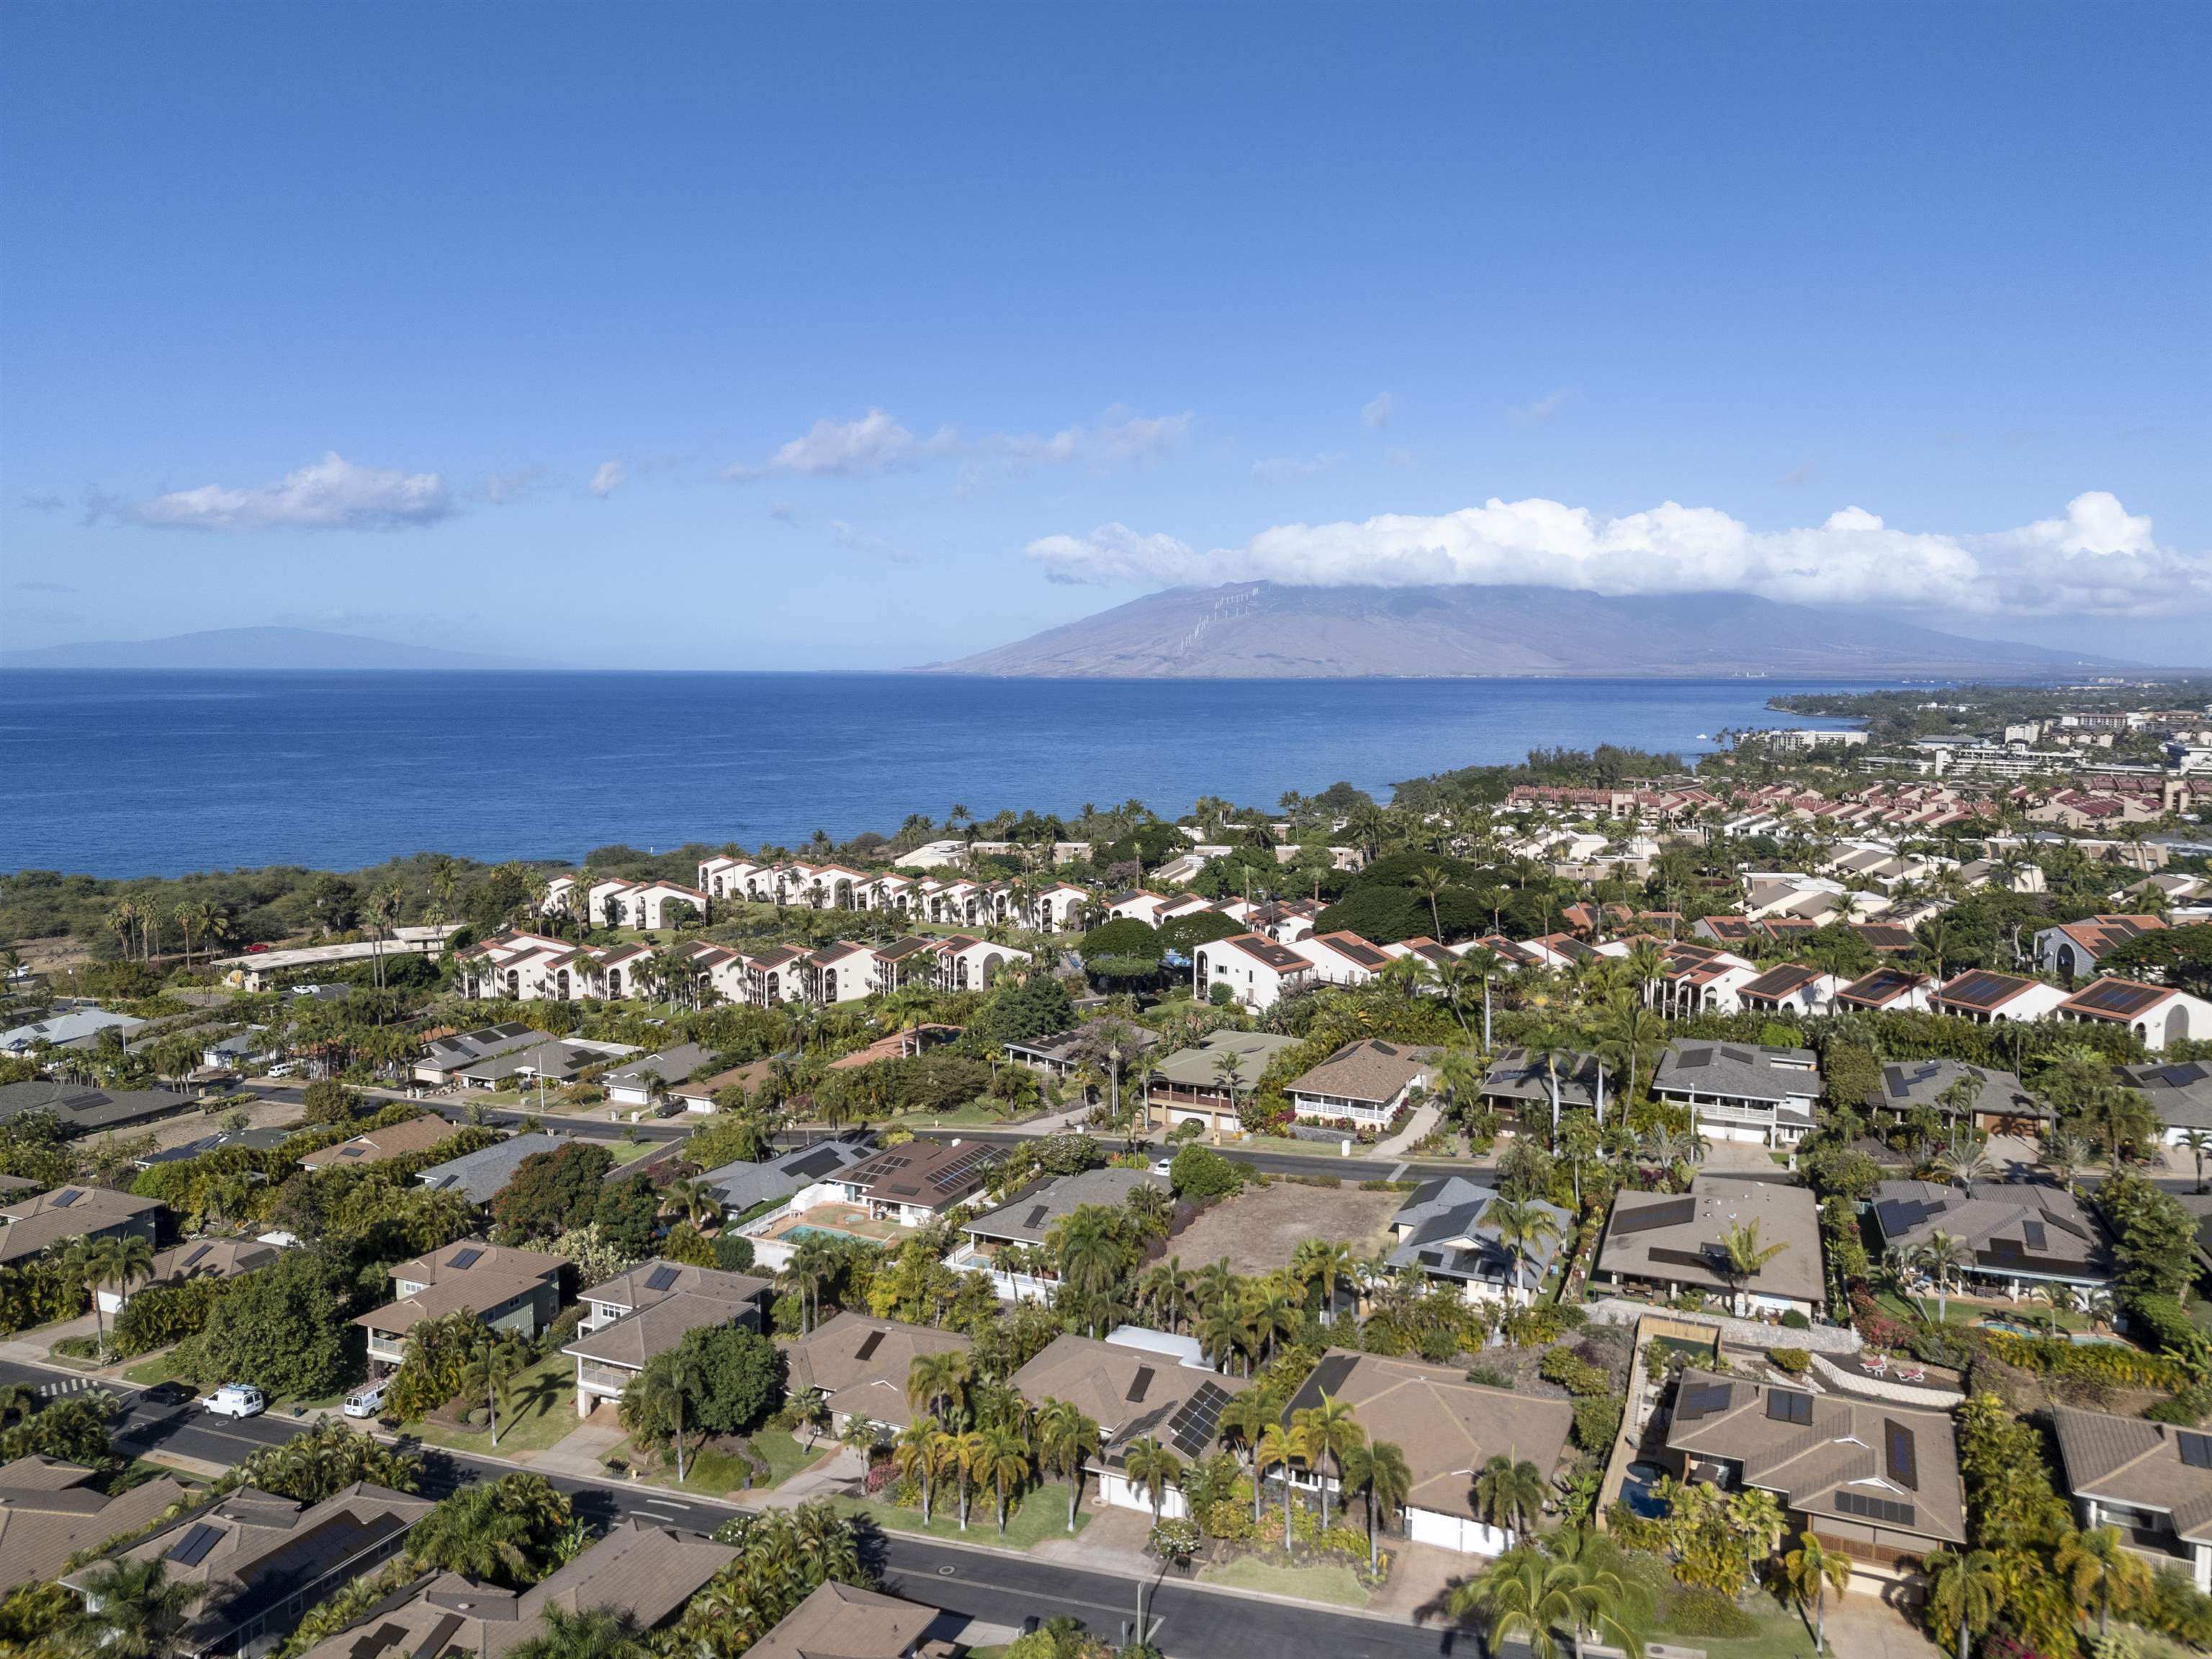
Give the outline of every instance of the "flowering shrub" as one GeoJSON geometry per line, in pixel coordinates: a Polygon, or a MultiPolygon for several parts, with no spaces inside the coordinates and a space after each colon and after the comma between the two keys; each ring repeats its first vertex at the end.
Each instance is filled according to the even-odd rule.
{"type": "Polygon", "coordinates": [[[864,1481],[865,1491],[871,1496],[879,1495],[885,1487],[894,1485],[899,1477],[896,1466],[887,1460],[871,1462],[864,1481]]]}

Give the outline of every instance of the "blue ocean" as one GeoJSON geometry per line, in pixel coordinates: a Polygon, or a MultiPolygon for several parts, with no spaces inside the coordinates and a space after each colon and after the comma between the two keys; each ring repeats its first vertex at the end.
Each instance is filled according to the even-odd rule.
{"type": "Polygon", "coordinates": [[[1838,684],[1771,680],[1047,681],[858,673],[13,672],[0,676],[0,866],[118,877],[284,863],[349,869],[427,849],[479,859],[567,858],[614,842],[653,849],[695,842],[798,844],[820,827],[834,837],[894,830],[910,811],[942,819],[956,802],[984,817],[1002,807],[1066,812],[1136,799],[1171,817],[1206,793],[1261,806],[1344,779],[1385,798],[1394,781],[1458,766],[1519,760],[1530,748],[1613,743],[1695,754],[1723,727],[1802,723],[1765,710],[1768,696],[1838,684]]]}

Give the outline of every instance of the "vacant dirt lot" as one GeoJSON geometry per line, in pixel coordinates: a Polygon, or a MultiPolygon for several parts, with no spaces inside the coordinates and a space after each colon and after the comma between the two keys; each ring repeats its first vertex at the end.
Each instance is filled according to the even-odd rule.
{"type": "Polygon", "coordinates": [[[1345,1242],[1359,1255],[1368,1255],[1387,1241],[1388,1224],[1405,1200],[1405,1194],[1390,1191],[1364,1191],[1356,1187],[1327,1188],[1279,1182],[1225,1200],[1212,1207],[1168,1243],[1168,1252],[1194,1267],[1226,1255],[1237,1273],[1255,1275],[1287,1266],[1297,1244],[1307,1237],[1345,1242]]]}

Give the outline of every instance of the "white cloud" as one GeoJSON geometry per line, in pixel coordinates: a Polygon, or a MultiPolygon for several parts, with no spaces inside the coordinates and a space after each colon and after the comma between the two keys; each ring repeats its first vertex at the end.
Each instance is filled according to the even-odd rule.
{"type": "Polygon", "coordinates": [[[1511,409],[1508,412],[1515,420],[1526,423],[1539,423],[1547,422],[1553,418],[1572,395],[1569,391],[1560,388],[1529,404],[1511,409]]]}
{"type": "Polygon", "coordinates": [[[449,516],[456,510],[445,482],[439,473],[404,474],[396,470],[356,465],[331,452],[318,462],[293,472],[276,483],[244,489],[210,485],[162,495],[130,507],[128,515],[139,524],[157,527],[231,532],[278,528],[322,529],[389,529],[429,525],[449,516]]]}
{"type": "Polygon", "coordinates": [[[1362,424],[1370,428],[1380,429],[1389,425],[1394,412],[1393,400],[1390,393],[1384,391],[1363,405],[1358,413],[1362,424]]]}
{"type": "Polygon", "coordinates": [[[988,440],[988,448],[1018,472],[1048,465],[1079,465],[1099,473],[1126,464],[1145,471],[1157,465],[1170,449],[1188,437],[1194,416],[1190,411],[1164,416],[1146,416],[1118,406],[1109,410],[1092,426],[1072,425],[1048,437],[1029,434],[998,434],[988,440]]]}
{"type": "Polygon", "coordinates": [[[735,480],[770,476],[858,476],[910,466],[932,455],[947,453],[959,447],[957,434],[950,427],[941,427],[932,437],[923,441],[881,409],[872,409],[860,420],[841,422],[824,418],[817,421],[808,433],[780,447],[766,461],[757,466],[732,465],[724,474],[735,480]]]}
{"type": "Polygon", "coordinates": [[[593,495],[602,499],[608,497],[626,481],[629,473],[625,465],[620,459],[611,459],[603,463],[596,469],[588,486],[593,495]]]}
{"type": "Polygon", "coordinates": [[[1389,514],[1357,523],[1275,526],[1239,547],[1201,551],[1172,537],[1110,524],[1082,537],[1059,535],[1032,542],[1024,550],[1054,581],[1173,585],[1265,580],[1304,586],[1528,585],[1620,594],[1742,591],[1790,602],[1942,608],[1987,613],[2150,615],[2212,601],[2212,552],[2186,552],[2156,542],[2148,518],[2130,514],[2108,492],[2078,495],[2062,516],[1988,534],[1901,531],[1857,507],[1838,510],[1816,527],[1759,532],[1719,510],[1667,504],[1613,519],[1547,500],[1499,501],[1439,516],[1389,514]]]}
{"type": "Polygon", "coordinates": [[[1292,457],[1267,458],[1255,462],[1250,471],[1255,484],[1272,485],[1318,474],[1327,471],[1340,458],[1331,453],[1303,458],[1292,457]]]}
{"type": "Polygon", "coordinates": [[[495,472],[486,476],[480,490],[483,499],[494,505],[507,505],[535,491],[544,481],[544,470],[535,466],[526,466],[508,472],[495,472]]]}

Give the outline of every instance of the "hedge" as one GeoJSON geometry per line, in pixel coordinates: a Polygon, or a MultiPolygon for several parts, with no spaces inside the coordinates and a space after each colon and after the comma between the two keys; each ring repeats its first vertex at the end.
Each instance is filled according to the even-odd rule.
{"type": "Polygon", "coordinates": [[[1983,1333],[1990,1352],[2001,1361],[2043,1375],[2070,1376],[2120,1385],[2174,1390],[2188,1385],[2189,1373],[2184,1366],[2166,1356],[2149,1354],[2112,1341],[2081,1344],[2050,1337],[2023,1337],[1999,1332],[1983,1333]]]}

